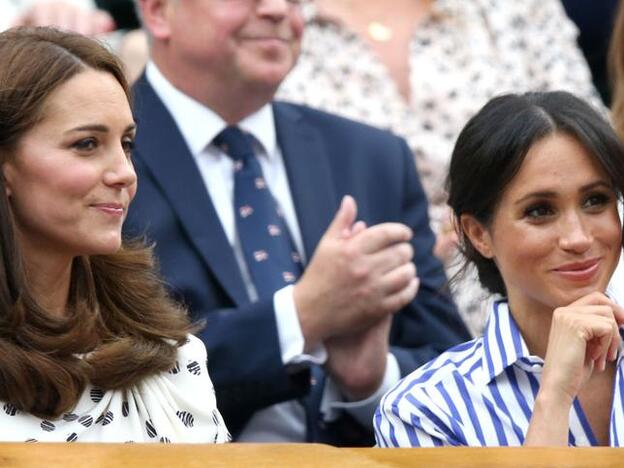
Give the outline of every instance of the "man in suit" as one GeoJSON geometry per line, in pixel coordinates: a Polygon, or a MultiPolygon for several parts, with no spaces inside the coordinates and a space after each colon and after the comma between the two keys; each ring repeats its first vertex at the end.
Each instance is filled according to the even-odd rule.
{"type": "Polygon", "coordinates": [[[140,183],[125,226],[129,235],[143,234],[154,242],[161,269],[174,294],[186,303],[194,318],[207,320],[201,335],[208,349],[209,369],[215,385],[219,407],[236,441],[318,441],[342,445],[372,445],[372,415],[384,391],[402,376],[469,336],[445,290],[446,280],[441,263],[432,255],[434,237],[428,226],[427,203],[405,142],[388,133],[305,107],[272,101],[275,91],[298,57],[303,25],[300,0],[140,0],[143,21],[151,37],[151,61],[134,88],[138,130],[134,160],[140,183]],[[256,250],[250,255],[248,245],[262,229],[249,233],[244,223],[258,214],[252,202],[234,207],[245,188],[239,176],[255,166],[255,188],[277,206],[277,221],[269,223],[267,232],[293,251],[289,269],[283,273],[283,287],[266,286],[268,275],[255,272],[276,257],[272,251],[256,250]],[[234,156],[241,140],[251,158],[234,156]],[[239,140],[223,140],[232,127],[239,140]]]}

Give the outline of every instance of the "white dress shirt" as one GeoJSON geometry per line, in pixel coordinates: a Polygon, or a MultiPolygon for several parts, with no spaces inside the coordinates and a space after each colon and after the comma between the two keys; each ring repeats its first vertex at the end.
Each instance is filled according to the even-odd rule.
{"type": "MultiPolygon", "coordinates": [[[[236,232],[233,202],[233,163],[231,158],[210,142],[228,125],[215,112],[178,90],[163,76],[154,63],[149,62],[146,69],[147,78],[162,101],[173,117],[198,167],[227,238],[233,249],[251,300],[255,300],[257,295],[246,266],[241,246],[236,232]]],[[[254,136],[254,149],[261,165],[266,183],[281,209],[294,243],[305,265],[306,256],[281,152],[277,143],[272,105],[268,104],[238,123],[239,128],[254,136]]],[[[305,416],[303,408],[296,400],[276,404],[255,413],[239,437],[238,441],[273,442],[299,442],[305,440],[305,416]]],[[[322,345],[309,354],[303,352],[305,343],[294,302],[292,286],[288,286],[276,292],[273,299],[282,359],[285,365],[307,362],[323,364],[328,357],[322,345]]],[[[321,406],[325,420],[336,419],[339,410],[347,410],[360,422],[372,428],[372,414],[382,396],[400,377],[399,365],[393,355],[389,354],[384,381],[376,393],[362,402],[344,402],[336,385],[328,378],[321,406]]]]}

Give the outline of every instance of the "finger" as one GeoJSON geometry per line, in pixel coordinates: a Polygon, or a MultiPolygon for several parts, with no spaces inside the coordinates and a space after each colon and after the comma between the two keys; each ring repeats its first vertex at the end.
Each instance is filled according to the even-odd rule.
{"type": "Polygon", "coordinates": [[[586,316],[581,316],[580,319],[585,322],[580,325],[584,328],[587,343],[586,348],[586,352],[596,363],[598,370],[604,370],[606,366],[606,360],[610,357],[612,340],[620,338],[612,319],[604,317],[597,317],[589,322],[586,316]]]}
{"type": "Polygon", "coordinates": [[[68,12],[68,19],[67,17],[68,28],[81,34],[86,35],[93,35],[94,33],[92,18],[92,12],[87,10],[77,9],[71,12],[68,12]]]}
{"type": "Polygon", "coordinates": [[[610,305],[579,305],[575,306],[570,306],[556,309],[562,313],[558,314],[563,318],[566,316],[574,315],[578,315],[581,321],[585,317],[591,318],[592,316],[605,318],[615,322],[613,307],[610,305]]]}
{"type": "Polygon", "coordinates": [[[396,243],[410,241],[413,235],[412,230],[406,225],[399,223],[382,223],[370,227],[353,238],[360,251],[366,254],[376,252],[389,246],[396,243]]]}
{"type": "Polygon", "coordinates": [[[406,242],[400,242],[392,245],[378,252],[369,255],[370,266],[372,270],[379,272],[381,274],[385,274],[399,267],[408,263],[412,263],[414,252],[412,245],[406,242]]]}
{"type": "Polygon", "coordinates": [[[387,296],[390,295],[395,294],[407,287],[416,276],[416,269],[413,263],[410,262],[391,271],[382,276],[379,281],[379,287],[382,294],[387,296]]]}
{"type": "Polygon", "coordinates": [[[325,235],[335,238],[342,238],[346,230],[350,231],[352,226],[355,221],[357,214],[357,206],[355,200],[349,195],[345,195],[342,200],[338,210],[326,231],[325,235]]]}
{"type": "Polygon", "coordinates": [[[392,295],[385,298],[382,302],[382,307],[386,310],[397,312],[411,302],[417,294],[420,283],[419,279],[415,276],[405,288],[392,295]]]}
{"type": "Polygon", "coordinates": [[[614,301],[610,299],[610,303],[612,304],[614,318],[618,325],[624,325],[624,307],[618,304],[614,301]]]}
{"type": "Polygon", "coordinates": [[[365,222],[360,220],[354,223],[351,228],[345,228],[343,229],[341,237],[344,239],[348,239],[358,234],[367,228],[367,226],[365,222]]]}
{"type": "Polygon", "coordinates": [[[609,361],[614,361],[616,360],[621,341],[621,339],[617,325],[615,325],[614,333],[613,333],[609,349],[608,358],[609,361]]]}
{"type": "Polygon", "coordinates": [[[111,15],[107,12],[102,10],[98,10],[92,14],[92,24],[93,34],[101,34],[106,33],[112,31],[116,29],[116,24],[114,20],[111,15]]]}
{"type": "Polygon", "coordinates": [[[612,305],[615,303],[607,296],[601,292],[593,292],[589,294],[578,299],[570,304],[570,306],[585,305],[612,305]]]}

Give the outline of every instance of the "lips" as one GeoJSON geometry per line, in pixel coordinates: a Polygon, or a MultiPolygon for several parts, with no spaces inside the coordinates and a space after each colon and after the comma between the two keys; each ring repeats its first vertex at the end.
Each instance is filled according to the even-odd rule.
{"type": "Polygon", "coordinates": [[[124,205],[119,203],[96,203],[91,206],[107,214],[115,216],[122,216],[125,210],[124,205]]]}
{"type": "Polygon", "coordinates": [[[591,280],[599,270],[601,258],[594,258],[583,261],[568,263],[553,269],[553,271],[562,277],[569,280],[582,282],[591,280]]]}

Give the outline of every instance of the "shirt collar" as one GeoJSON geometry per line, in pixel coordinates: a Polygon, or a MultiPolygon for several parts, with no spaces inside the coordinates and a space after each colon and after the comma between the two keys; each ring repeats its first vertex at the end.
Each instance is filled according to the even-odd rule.
{"type": "Polygon", "coordinates": [[[483,341],[484,350],[483,359],[483,366],[489,382],[500,374],[508,367],[514,364],[522,358],[528,358],[530,355],[528,348],[509,310],[508,304],[506,300],[498,300],[493,302],[491,312],[484,332],[483,341]]]}
{"type": "MultiPolygon", "coordinates": [[[[193,156],[199,155],[226,126],[226,122],[216,113],[206,106],[180,91],[172,85],[151,60],[146,67],[146,77],[174,119],[193,156]]],[[[239,127],[246,132],[252,134],[261,145],[267,157],[272,158],[275,153],[277,145],[273,107],[268,103],[257,111],[239,122],[239,127]]]]}
{"type": "MultiPolygon", "coordinates": [[[[530,354],[528,348],[510,311],[506,299],[494,301],[490,315],[484,331],[483,342],[483,367],[488,383],[503,372],[506,368],[517,363],[526,370],[543,367],[543,359],[530,354]]],[[[624,340],[620,345],[617,361],[618,368],[624,358],[624,340]]],[[[624,339],[624,329],[620,328],[620,334],[624,339]]]]}

